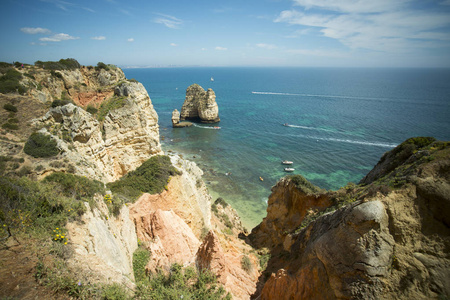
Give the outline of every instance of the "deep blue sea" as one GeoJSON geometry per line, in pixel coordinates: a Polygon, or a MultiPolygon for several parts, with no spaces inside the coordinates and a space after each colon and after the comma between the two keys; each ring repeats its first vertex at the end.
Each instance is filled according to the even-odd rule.
{"type": "Polygon", "coordinates": [[[259,223],[265,215],[270,188],[285,174],[281,160],[292,160],[295,174],[300,174],[315,184],[326,189],[336,189],[350,182],[356,183],[373,168],[383,154],[408,138],[415,136],[431,136],[443,140],[450,140],[450,70],[409,69],[309,68],[152,68],[148,69],[124,69],[127,79],[135,78],[144,85],[158,114],[163,147],[164,151],[173,150],[196,162],[205,172],[204,178],[214,199],[221,196],[237,210],[246,226],[251,228],[259,223]],[[171,125],[171,113],[176,108],[180,111],[185,98],[186,87],[196,82],[205,89],[212,88],[216,95],[221,123],[212,125],[198,124],[194,127],[173,129],[171,125]],[[209,126],[220,126],[221,130],[214,130],[209,126]]]}

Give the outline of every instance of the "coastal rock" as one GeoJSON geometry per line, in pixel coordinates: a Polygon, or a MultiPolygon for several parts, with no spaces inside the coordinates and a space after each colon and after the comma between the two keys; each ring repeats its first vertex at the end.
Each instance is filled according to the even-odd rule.
{"type": "Polygon", "coordinates": [[[33,121],[33,125],[39,128],[44,126],[53,128],[53,132],[56,137],[70,135],[70,140],[57,139],[64,155],[74,162],[88,167],[79,169],[79,175],[87,175],[103,181],[112,181],[116,180],[128,172],[135,169],[151,156],[163,153],[159,141],[159,134],[158,117],[145,88],[140,83],[128,82],[123,82],[115,88],[115,96],[124,97],[124,106],[108,112],[102,124],[95,119],[92,115],[81,108],[70,104],[53,108],[43,117],[33,121]],[[71,142],[71,148],[66,142],[71,142]]]}
{"type": "Polygon", "coordinates": [[[186,93],[186,97],[180,113],[180,120],[193,119],[200,119],[201,122],[210,123],[215,123],[220,121],[219,115],[219,111],[218,106],[215,99],[216,97],[214,92],[211,88],[206,91],[198,84],[193,84],[187,88],[186,93]]]}
{"type": "Polygon", "coordinates": [[[172,111],[172,123],[175,128],[176,123],[177,124],[179,124],[180,120],[180,113],[177,109],[174,109],[173,113],[172,111]]]}
{"type": "MultiPolygon", "coordinates": [[[[447,142],[422,143],[422,138],[409,140],[385,155],[371,176],[366,177],[366,185],[343,188],[339,191],[326,193],[332,202],[355,197],[354,201],[334,211],[315,216],[307,226],[290,228],[279,225],[288,215],[287,224],[293,219],[296,212],[292,197],[280,198],[281,203],[275,201],[269,202],[268,217],[252,232],[250,239],[259,247],[268,247],[273,254],[267,270],[271,276],[254,296],[263,299],[425,299],[450,296],[450,286],[447,279],[450,274],[450,260],[447,254],[450,243],[450,231],[447,214],[443,213],[450,202],[450,188],[448,172],[450,168],[450,148],[447,142]],[[280,219],[273,211],[268,224],[269,210],[280,209],[280,219]],[[396,184],[395,191],[386,184],[396,184]],[[290,207],[292,211],[286,214],[285,207],[290,207]],[[416,142],[414,147],[406,146],[416,142]]],[[[286,188],[286,196],[290,188],[288,185],[279,184],[272,193],[279,193],[278,188],[286,188]]]]}
{"type": "Polygon", "coordinates": [[[120,213],[116,216],[111,216],[102,198],[96,199],[96,207],[92,208],[85,202],[86,208],[86,212],[81,218],[81,222],[69,222],[66,226],[68,233],[70,244],[75,252],[69,263],[76,270],[80,270],[86,274],[91,274],[91,280],[101,282],[107,278],[112,282],[123,283],[131,287],[133,286],[133,272],[132,261],[133,253],[137,247],[137,239],[135,227],[129,216],[129,210],[125,205],[120,209],[120,213]]]}
{"type": "Polygon", "coordinates": [[[222,284],[225,284],[229,272],[228,271],[226,265],[225,257],[221,246],[217,236],[214,233],[214,231],[210,230],[198,250],[196,257],[196,263],[197,267],[201,270],[209,270],[214,273],[222,284]]]}
{"type": "Polygon", "coordinates": [[[187,265],[194,261],[194,258],[200,243],[187,224],[178,216],[172,211],[165,211],[159,209],[146,215],[134,216],[135,223],[137,228],[138,236],[139,240],[149,242],[147,247],[152,253],[150,260],[145,268],[150,272],[156,273],[158,269],[169,271],[172,264],[177,263],[183,265],[187,265]]]}

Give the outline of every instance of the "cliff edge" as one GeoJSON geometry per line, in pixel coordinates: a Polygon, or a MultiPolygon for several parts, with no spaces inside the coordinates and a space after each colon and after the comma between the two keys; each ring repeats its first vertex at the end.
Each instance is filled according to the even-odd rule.
{"type": "Polygon", "coordinates": [[[267,216],[260,225],[253,229],[249,237],[257,248],[268,248],[271,254],[267,269],[260,278],[258,292],[253,296],[262,299],[425,299],[450,297],[450,285],[448,281],[450,262],[448,251],[450,244],[450,225],[448,216],[450,211],[450,144],[429,138],[412,138],[385,154],[377,165],[358,185],[350,184],[336,192],[325,192],[296,176],[283,178],[271,191],[267,216]]]}

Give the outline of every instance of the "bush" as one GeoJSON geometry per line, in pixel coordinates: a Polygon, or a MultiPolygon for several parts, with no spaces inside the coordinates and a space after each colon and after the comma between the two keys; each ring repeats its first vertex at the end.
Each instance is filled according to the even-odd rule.
{"type": "Polygon", "coordinates": [[[242,269],[249,273],[253,268],[253,266],[250,259],[247,255],[244,255],[241,260],[241,263],[242,269]]]}
{"type": "Polygon", "coordinates": [[[150,252],[146,249],[142,247],[138,247],[133,254],[133,270],[136,284],[137,283],[143,281],[147,278],[145,268],[149,260],[150,256],[150,252]]]}
{"type": "Polygon", "coordinates": [[[218,204],[222,205],[223,208],[226,208],[229,204],[222,198],[220,197],[216,199],[214,203],[215,204],[217,205],[218,204]]]}
{"type": "Polygon", "coordinates": [[[95,115],[98,111],[98,109],[91,105],[88,105],[86,109],[86,111],[93,115],[95,115]]]}
{"type": "Polygon", "coordinates": [[[57,142],[49,136],[41,133],[36,132],[31,134],[24,146],[24,152],[27,154],[36,158],[39,157],[51,157],[57,155],[61,151],[57,147],[57,142]]]}
{"type": "Polygon", "coordinates": [[[152,157],[146,161],[139,167],[135,170],[130,172],[117,181],[107,184],[108,188],[115,193],[123,195],[130,198],[135,199],[143,192],[154,194],[162,192],[164,190],[164,186],[168,183],[170,177],[181,173],[173,167],[168,156],[159,155],[152,157]]]}
{"type": "Polygon", "coordinates": [[[57,72],[54,71],[54,70],[50,70],[52,71],[50,72],[52,76],[60,79],[63,79],[63,77],[61,73],[57,72]]]}
{"type": "Polygon", "coordinates": [[[19,128],[19,126],[17,124],[9,123],[10,122],[3,124],[2,127],[4,129],[14,130],[18,130],[19,128]]]}
{"type": "Polygon", "coordinates": [[[108,71],[109,69],[108,65],[106,65],[106,64],[102,62],[98,62],[96,69],[98,70],[103,69],[108,71]]]}
{"type": "Polygon", "coordinates": [[[214,299],[231,299],[230,294],[226,294],[224,288],[218,285],[216,277],[209,270],[198,271],[191,267],[184,268],[184,270],[180,264],[173,264],[170,270],[170,274],[166,276],[161,273],[151,276],[148,282],[139,282],[135,294],[135,298],[140,299],[214,299]]]}
{"type": "Polygon", "coordinates": [[[22,79],[22,74],[16,70],[11,68],[6,71],[5,75],[1,76],[0,79],[0,93],[13,93],[17,92],[20,94],[25,94],[27,90],[27,88],[20,84],[20,80],[22,79]]]}
{"type": "Polygon", "coordinates": [[[76,175],[68,173],[56,172],[44,178],[44,182],[53,182],[58,184],[58,188],[61,193],[65,196],[74,198],[79,200],[83,198],[89,197],[93,197],[96,193],[103,194],[105,189],[103,184],[99,181],[76,175]]]}
{"type": "Polygon", "coordinates": [[[301,190],[305,193],[309,195],[322,192],[322,189],[314,185],[302,176],[300,175],[290,175],[286,177],[297,186],[297,188],[301,190]]]}
{"type": "Polygon", "coordinates": [[[63,106],[67,104],[71,103],[73,102],[69,100],[65,100],[57,99],[52,102],[51,107],[54,107],[63,106]]]}
{"type": "Polygon", "coordinates": [[[42,68],[50,70],[72,70],[80,68],[81,66],[78,62],[78,61],[72,58],[67,58],[69,59],[62,59],[57,62],[55,61],[45,61],[47,62],[37,61],[36,60],[35,65],[42,68]]]}
{"type": "Polygon", "coordinates": [[[99,109],[98,108],[97,118],[99,122],[103,121],[107,114],[111,111],[121,108],[125,105],[125,101],[126,97],[113,96],[113,97],[102,103],[99,109]]]}

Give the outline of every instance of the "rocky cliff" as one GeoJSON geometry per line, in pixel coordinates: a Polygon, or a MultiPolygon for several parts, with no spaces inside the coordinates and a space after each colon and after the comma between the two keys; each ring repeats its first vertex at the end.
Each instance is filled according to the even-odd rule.
{"type": "Polygon", "coordinates": [[[180,113],[180,120],[192,119],[194,120],[198,119],[202,122],[209,123],[215,123],[220,121],[219,115],[219,111],[218,106],[215,99],[216,97],[214,92],[211,88],[206,91],[198,84],[193,84],[187,88],[186,93],[186,97],[180,113]]]}
{"type": "MultiPolygon", "coordinates": [[[[62,70],[52,71],[30,66],[20,71],[29,75],[23,77],[22,83],[30,87],[28,91],[28,97],[32,97],[33,101],[26,100],[18,102],[16,97],[9,101],[24,107],[17,114],[24,114],[31,102],[37,102],[42,101],[53,105],[44,116],[33,115],[36,119],[26,121],[32,130],[48,135],[57,142],[60,152],[59,159],[70,163],[72,173],[83,175],[106,182],[116,180],[128,172],[135,169],[151,156],[162,153],[159,138],[158,118],[147,92],[141,83],[126,80],[122,70],[111,66],[108,70],[89,67],[82,67],[72,70],[62,70]]],[[[45,165],[36,175],[42,177],[60,169],[45,165]]],[[[16,136],[29,134],[30,130],[16,131],[16,136]]]]}
{"type": "Polygon", "coordinates": [[[448,217],[450,198],[450,145],[430,139],[417,138],[408,140],[384,156],[376,167],[358,186],[350,185],[335,192],[312,190],[310,185],[294,177],[284,179],[274,187],[269,201],[268,214],[262,223],[252,231],[250,238],[257,247],[268,247],[272,255],[265,275],[260,278],[259,291],[254,295],[264,299],[414,299],[444,298],[450,296],[450,285],[448,281],[450,261],[448,254],[450,243],[450,229],[448,217]]]}

